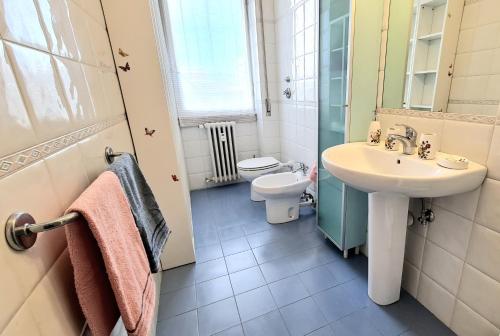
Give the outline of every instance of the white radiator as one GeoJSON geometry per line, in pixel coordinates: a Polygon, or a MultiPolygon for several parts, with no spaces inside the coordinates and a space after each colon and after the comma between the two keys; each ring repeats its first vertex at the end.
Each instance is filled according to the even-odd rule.
{"type": "Polygon", "coordinates": [[[224,122],[206,123],[202,126],[206,127],[208,137],[212,162],[213,176],[211,181],[217,183],[237,180],[239,176],[237,169],[237,161],[238,163],[236,140],[235,141],[236,132],[235,127],[236,123],[233,121],[229,122],[224,122]]]}

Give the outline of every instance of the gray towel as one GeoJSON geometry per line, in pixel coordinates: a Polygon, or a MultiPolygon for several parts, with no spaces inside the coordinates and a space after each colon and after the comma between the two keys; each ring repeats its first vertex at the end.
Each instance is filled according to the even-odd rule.
{"type": "Polygon", "coordinates": [[[154,274],[160,270],[160,256],[170,233],[159,207],[151,190],[137,164],[134,157],[128,153],[124,153],[115,159],[108,169],[117,175],[127,197],[148,258],[151,270],[154,274]]]}

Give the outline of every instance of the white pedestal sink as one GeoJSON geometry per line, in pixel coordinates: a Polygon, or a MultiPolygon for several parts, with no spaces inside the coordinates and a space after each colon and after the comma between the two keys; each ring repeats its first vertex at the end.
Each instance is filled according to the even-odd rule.
{"type": "Polygon", "coordinates": [[[390,304],[399,300],[404,254],[409,198],[438,197],[466,192],[474,189],[481,184],[486,174],[486,168],[470,161],[468,170],[453,170],[440,167],[435,160],[421,160],[415,155],[405,155],[400,152],[386,151],[383,146],[369,146],[364,143],[351,143],[332,147],[322,152],[322,161],[325,168],[332,174],[350,186],[369,193],[368,246],[369,269],[368,274],[368,295],[376,303],[382,305],[390,304]]]}

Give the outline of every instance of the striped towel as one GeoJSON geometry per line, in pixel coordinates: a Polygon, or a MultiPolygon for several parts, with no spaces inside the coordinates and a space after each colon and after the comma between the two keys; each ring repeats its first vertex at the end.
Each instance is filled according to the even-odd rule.
{"type": "Polygon", "coordinates": [[[168,227],[151,190],[137,164],[133,156],[128,153],[124,153],[115,159],[108,169],[117,175],[125,193],[129,201],[130,207],[142,240],[150,266],[152,272],[155,273],[160,270],[160,257],[170,232],[168,227]]]}

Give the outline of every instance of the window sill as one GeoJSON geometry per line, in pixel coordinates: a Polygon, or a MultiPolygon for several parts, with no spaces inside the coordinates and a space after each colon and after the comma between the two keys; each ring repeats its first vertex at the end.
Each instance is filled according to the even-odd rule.
{"type": "Polygon", "coordinates": [[[234,115],[226,114],[219,115],[199,116],[186,116],[178,117],[179,126],[182,128],[187,127],[198,127],[206,123],[217,122],[230,121],[234,121],[238,123],[247,123],[254,122],[258,119],[256,113],[247,113],[245,114],[232,114],[234,115]]]}

